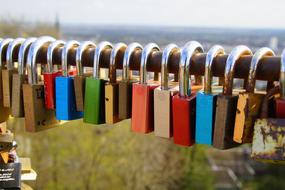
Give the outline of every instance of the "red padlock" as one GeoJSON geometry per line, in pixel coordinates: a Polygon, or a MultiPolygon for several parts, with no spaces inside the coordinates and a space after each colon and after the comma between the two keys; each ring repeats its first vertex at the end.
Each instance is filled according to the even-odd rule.
{"type": "Polygon", "coordinates": [[[48,109],[55,109],[55,79],[56,77],[61,75],[62,74],[61,71],[54,71],[53,68],[53,55],[54,51],[58,48],[63,48],[65,43],[64,41],[59,40],[52,42],[49,46],[47,52],[47,72],[43,74],[44,78],[44,83],[45,101],[45,107],[48,109]]]}
{"type": "Polygon", "coordinates": [[[132,118],[131,123],[132,131],[139,133],[148,133],[153,131],[154,129],[154,107],[153,103],[154,99],[153,94],[154,96],[154,89],[160,85],[156,84],[148,84],[147,81],[147,63],[150,56],[154,51],[158,51],[160,50],[157,44],[153,43],[148,43],[144,48],[142,52],[142,55],[140,64],[140,81],[139,83],[135,83],[133,84],[132,95],[133,96],[132,103],[132,118]]]}
{"type": "Polygon", "coordinates": [[[279,80],[280,90],[280,98],[276,99],[276,117],[279,118],[285,118],[285,88],[283,80],[284,82],[285,80],[285,49],[284,49],[281,55],[281,64],[279,80]]]}
{"type": "Polygon", "coordinates": [[[195,113],[196,105],[196,92],[192,93],[191,90],[190,69],[190,65],[191,59],[194,54],[201,53],[204,51],[202,46],[199,42],[195,41],[189,41],[183,48],[181,52],[179,67],[179,94],[175,95],[172,100],[173,110],[173,139],[175,144],[186,146],[192,146],[195,142],[195,125],[196,111],[195,113]]]}

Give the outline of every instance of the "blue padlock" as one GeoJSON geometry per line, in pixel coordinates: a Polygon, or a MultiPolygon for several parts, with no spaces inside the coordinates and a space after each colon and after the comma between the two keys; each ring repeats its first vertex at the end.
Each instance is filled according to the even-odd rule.
{"type": "MultiPolygon", "coordinates": [[[[203,144],[212,145],[215,119],[216,102],[217,98],[217,92],[216,92],[211,88],[212,82],[212,65],[213,61],[216,56],[225,54],[224,48],[218,45],[216,45],[211,48],[207,54],[206,59],[205,68],[204,85],[203,90],[197,93],[196,106],[196,128],[195,135],[196,143],[199,144],[203,144]]],[[[214,90],[218,91],[218,88],[214,90]]]]}
{"type": "Polygon", "coordinates": [[[81,112],[77,111],[76,107],[76,103],[74,85],[74,77],[72,76],[68,76],[68,68],[67,59],[69,51],[73,49],[77,49],[79,46],[79,42],[75,41],[71,40],[73,41],[68,41],[65,45],[62,51],[61,62],[62,60],[62,76],[60,76],[56,77],[55,82],[56,107],[56,116],[57,120],[73,120],[78,119],[83,117],[83,112],[81,112]]]}

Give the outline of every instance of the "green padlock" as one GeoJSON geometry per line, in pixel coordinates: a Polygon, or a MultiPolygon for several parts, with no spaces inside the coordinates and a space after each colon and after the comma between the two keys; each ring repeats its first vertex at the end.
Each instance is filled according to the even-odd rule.
{"type": "Polygon", "coordinates": [[[105,123],[105,86],[106,80],[102,79],[100,79],[100,60],[102,51],[106,49],[111,49],[113,48],[111,43],[105,41],[103,42],[102,42],[96,47],[95,52],[94,58],[93,73],[93,77],[90,77],[86,78],[85,89],[84,115],[84,122],[89,123],[96,124],[100,124],[105,123]]]}

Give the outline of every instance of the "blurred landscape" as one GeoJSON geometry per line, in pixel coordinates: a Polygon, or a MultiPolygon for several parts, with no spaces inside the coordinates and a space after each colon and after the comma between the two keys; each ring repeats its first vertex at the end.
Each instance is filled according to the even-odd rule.
{"type": "MultiPolygon", "coordinates": [[[[46,131],[33,134],[24,131],[24,120],[11,118],[7,123],[11,130],[15,132],[15,136],[18,143],[18,154],[23,157],[30,157],[32,161],[32,166],[38,174],[37,181],[31,184],[35,189],[57,189],[61,190],[70,189],[92,189],[164,190],[189,189],[193,190],[212,189],[284,189],[285,166],[262,163],[250,159],[250,146],[245,146],[225,151],[219,151],[207,146],[197,145],[190,147],[181,147],[173,144],[172,140],[163,139],[150,134],[145,135],[131,133],[130,128],[130,120],[126,120],[111,126],[107,125],[93,125],[85,124],[80,120],[62,123],[56,128],[46,131]]],[[[175,43],[180,46],[191,40],[196,40],[202,43],[206,51],[214,44],[219,44],[225,47],[228,53],[235,46],[241,44],[247,45],[254,50],[264,46],[272,47],[279,54],[285,46],[285,30],[259,30],[210,28],[187,28],[153,27],[110,26],[62,25],[57,21],[53,24],[47,23],[29,23],[12,20],[0,21],[0,33],[2,38],[7,37],[51,35],[65,40],[72,39],[80,41],[91,40],[97,43],[106,39],[112,43],[123,42],[128,43],[136,41],[145,44],[149,42],[156,42],[162,48],[169,43],[175,43]]]]}

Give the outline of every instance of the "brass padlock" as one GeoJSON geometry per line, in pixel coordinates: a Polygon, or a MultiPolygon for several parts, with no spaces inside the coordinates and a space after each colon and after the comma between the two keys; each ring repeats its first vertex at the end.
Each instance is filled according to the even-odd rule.
{"type": "Polygon", "coordinates": [[[14,117],[24,117],[23,95],[22,86],[22,85],[25,81],[25,64],[28,51],[31,45],[36,39],[37,38],[27,38],[20,47],[18,55],[18,73],[14,73],[13,75],[12,82],[12,106],[11,115],[14,117]]]}
{"type": "Polygon", "coordinates": [[[222,149],[226,149],[231,148],[237,145],[233,140],[233,136],[235,123],[235,119],[236,111],[237,107],[238,95],[233,94],[233,83],[235,68],[238,59],[243,56],[248,56],[253,55],[251,51],[247,46],[241,45],[234,48],[229,55],[227,59],[225,69],[225,73],[223,89],[223,93],[218,95],[217,101],[214,132],[213,145],[215,148],[222,149]]]}
{"type": "Polygon", "coordinates": [[[118,98],[119,88],[117,80],[116,70],[116,66],[118,61],[118,55],[121,53],[123,56],[127,46],[127,45],[123,43],[117,43],[113,48],[111,52],[109,67],[109,80],[110,81],[105,84],[105,120],[106,124],[113,124],[119,121],[118,112],[118,98]]]}
{"type": "Polygon", "coordinates": [[[49,44],[55,40],[54,38],[46,36],[38,38],[35,42],[33,42],[29,50],[27,60],[27,64],[28,84],[23,84],[24,109],[25,113],[25,123],[26,131],[35,132],[51,128],[58,122],[55,118],[54,110],[50,110],[46,109],[44,101],[44,84],[39,82],[38,78],[39,78],[37,70],[37,65],[39,56],[39,52],[46,55],[49,44]]]}
{"type": "MultiPolygon", "coordinates": [[[[85,79],[88,75],[88,73],[85,74],[83,71],[82,62],[82,58],[83,54],[87,52],[89,50],[95,51],[96,46],[93,42],[89,41],[84,41],[86,42],[82,42],[76,51],[76,59],[77,75],[74,76],[74,86],[76,102],[76,107],[77,111],[84,111],[84,106],[85,88],[85,79]]],[[[90,72],[90,74],[89,77],[91,74],[90,72]]]]}
{"type": "Polygon", "coordinates": [[[10,109],[3,106],[3,94],[2,77],[2,71],[3,65],[6,60],[6,53],[9,43],[14,39],[8,38],[7,39],[3,39],[0,44],[0,123],[1,123],[7,120],[10,114],[10,109]]]}
{"type": "Polygon", "coordinates": [[[134,82],[138,81],[131,77],[130,64],[131,59],[133,55],[137,52],[141,52],[142,50],[142,46],[138,43],[134,42],[134,43],[129,44],[126,50],[124,55],[123,66],[122,75],[122,79],[119,83],[119,119],[127,119],[131,117],[132,109],[132,86],[134,82]]]}
{"type": "Polygon", "coordinates": [[[246,92],[239,94],[235,123],[234,134],[234,141],[238,143],[251,143],[253,135],[253,129],[256,118],[260,115],[261,106],[265,93],[255,92],[255,84],[256,78],[255,80],[256,73],[260,60],[266,56],[275,56],[274,52],[268,48],[262,48],[255,52],[251,61],[248,79],[246,87],[246,92]]]}
{"type": "Polygon", "coordinates": [[[15,72],[16,74],[16,69],[14,64],[15,60],[17,63],[18,59],[18,54],[20,47],[24,41],[26,39],[22,38],[18,38],[9,43],[6,54],[6,69],[4,70],[2,70],[2,76],[3,96],[3,106],[11,108],[12,106],[12,77],[15,72]]]}
{"type": "MultiPolygon", "coordinates": [[[[174,53],[180,52],[180,49],[174,44],[169,44],[163,51],[162,55],[161,70],[161,86],[155,89],[154,92],[154,131],[155,135],[161,137],[168,138],[172,137],[173,132],[172,107],[172,100],[173,96],[177,94],[179,88],[175,88],[173,84],[171,86],[168,84],[169,76],[168,70],[169,66],[168,64],[169,60],[174,53]]],[[[178,87],[177,84],[176,87],[178,87]]]]}

